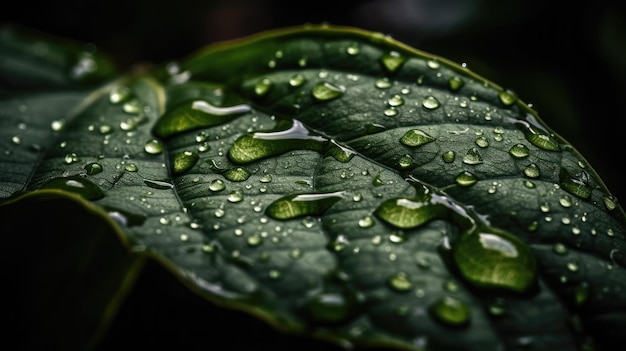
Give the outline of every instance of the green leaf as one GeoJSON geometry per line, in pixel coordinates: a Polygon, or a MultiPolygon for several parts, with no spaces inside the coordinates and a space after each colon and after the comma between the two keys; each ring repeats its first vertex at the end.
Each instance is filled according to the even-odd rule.
{"type": "Polygon", "coordinates": [[[284,332],[328,341],[341,346],[434,350],[565,349],[605,348],[620,340],[626,322],[625,213],[586,160],[513,93],[448,60],[411,48],[386,36],[357,29],[322,25],[287,28],[205,48],[184,59],[143,73],[118,77],[109,73],[95,88],[9,93],[0,100],[1,125],[0,188],[4,200],[0,213],[10,222],[16,206],[44,196],[77,198],[105,219],[110,236],[119,238],[138,259],[149,258],[158,262],[207,302],[253,315],[284,332]]]}

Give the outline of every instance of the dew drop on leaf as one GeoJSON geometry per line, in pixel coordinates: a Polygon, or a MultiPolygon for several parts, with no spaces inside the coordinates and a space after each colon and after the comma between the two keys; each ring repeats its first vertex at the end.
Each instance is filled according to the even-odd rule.
{"type": "Polygon", "coordinates": [[[57,189],[73,193],[79,195],[87,200],[97,200],[103,198],[104,194],[100,188],[97,185],[83,177],[79,176],[69,176],[67,177],[61,177],[53,178],[49,180],[41,186],[41,189],[57,189]]]}
{"type": "Polygon", "coordinates": [[[272,83],[270,79],[266,78],[264,78],[256,83],[254,87],[254,91],[256,95],[256,96],[261,97],[267,94],[271,88],[272,87],[272,83]]]}
{"type": "Polygon", "coordinates": [[[458,91],[464,84],[464,83],[463,79],[457,76],[453,76],[455,77],[451,77],[448,81],[449,84],[448,85],[451,91],[458,91]]]}
{"type": "Polygon", "coordinates": [[[459,327],[467,325],[470,321],[470,311],[467,305],[459,299],[451,296],[444,296],[435,301],[429,308],[429,313],[438,321],[450,326],[459,327]]]}
{"type": "Polygon", "coordinates": [[[100,173],[103,171],[103,166],[100,164],[96,162],[92,162],[85,165],[84,168],[86,171],[87,175],[92,175],[100,173]]]}
{"type": "Polygon", "coordinates": [[[422,105],[425,108],[431,110],[438,108],[440,105],[439,101],[434,97],[433,96],[429,96],[423,100],[422,105]]]}
{"type": "Polygon", "coordinates": [[[515,236],[506,232],[492,228],[478,226],[470,231],[463,233],[454,244],[452,248],[454,260],[462,276],[469,282],[479,287],[496,288],[502,288],[518,292],[523,292],[527,290],[534,284],[536,277],[536,261],[528,246],[515,236]]]}
{"type": "Polygon", "coordinates": [[[538,166],[534,163],[531,163],[525,167],[523,171],[524,175],[530,178],[538,178],[540,175],[540,170],[538,166]]]}
{"type": "Polygon", "coordinates": [[[514,144],[509,150],[509,154],[514,157],[517,158],[521,158],[528,157],[529,155],[529,151],[528,147],[523,144],[514,144]]]}
{"type": "Polygon", "coordinates": [[[501,102],[506,106],[510,106],[517,102],[518,98],[516,93],[510,90],[501,90],[498,94],[498,96],[501,102]]]}
{"type": "Polygon", "coordinates": [[[412,198],[400,197],[386,200],[377,207],[374,213],[380,219],[396,228],[405,229],[415,228],[441,215],[446,209],[440,205],[430,201],[430,197],[422,198],[412,198]]]}
{"type": "Polygon", "coordinates": [[[404,99],[399,95],[395,95],[393,96],[387,100],[387,105],[394,107],[396,107],[400,106],[404,104],[404,99]]]}
{"type": "Polygon", "coordinates": [[[388,279],[388,283],[391,288],[395,291],[400,292],[406,292],[412,290],[413,284],[406,274],[406,273],[402,272],[398,272],[393,275],[388,279]]]}
{"type": "Polygon", "coordinates": [[[584,179],[580,179],[572,177],[566,169],[561,168],[559,175],[559,184],[563,189],[572,194],[580,198],[585,199],[589,199],[592,194],[592,188],[585,183],[584,179]]]}
{"type": "Polygon", "coordinates": [[[380,60],[383,66],[388,73],[393,73],[397,71],[404,63],[407,59],[405,57],[401,56],[401,54],[395,51],[390,51],[390,52],[382,56],[380,60]]]}
{"type": "Polygon", "coordinates": [[[225,185],[224,181],[220,179],[213,179],[209,184],[209,189],[213,192],[218,192],[224,190],[226,186],[225,185]]]}
{"type": "Polygon", "coordinates": [[[413,147],[420,146],[426,144],[435,140],[435,139],[423,131],[418,129],[414,129],[408,131],[404,134],[400,140],[402,144],[413,147]]]}
{"type": "Polygon", "coordinates": [[[459,186],[464,187],[468,187],[474,184],[478,181],[478,177],[472,173],[467,171],[465,171],[461,173],[455,178],[455,181],[459,186]]]}
{"type": "Polygon", "coordinates": [[[195,152],[191,151],[184,151],[175,155],[173,162],[173,174],[181,174],[186,172],[190,169],[197,163],[199,159],[199,155],[195,152]]]}
{"type": "Polygon", "coordinates": [[[335,99],[343,95],[345,91],[345,87],[336,85],[332,83],[328,82],[320,82],[315,85],[312,89],[311,93],[314,98],[318,101],[327,101],[335,99]]]}
{"type": "Polygon", "coordinates": [[[463,158],[463,163],[471,165],[475,165],[478,164],[483,163],[483,160],[477,148],[473,147],[472,146],[466,153],[463,158]]]}
{"type": "Polygon", "coordinates": [[[235,167],[227,170],[223,173],[223,176],[227,179],[234,182],[239,182],[247,180],[250,176],[251,172],[244,168],[240,167],[235,167]]]}
{"type": "Polygon", "coordinates": [[[451,150],[448,150],[442,154],[442,159],[447,163],[451,163],[455,160],[455,156],[456,156],[455,152],[451,150]]]}
{"type": "Polygon", "coordinates": [[[154,189],[163,190],[171,189],[174,187],[173,184],[165,181],[154,180],[148,179],[143,179],[144,184],[149,187],[154,189]]]}
{"type": "Polygon", "coordinates": [[[147,142],[144,146],[144,151],[149,154],[153,155],[157,155],[162,153],[163,151],[163,146],[161,142],[160,141],[156,139],[152,139],[147,142]]]}
{"type": "Polygon", "coordinates": [[[296,87],[300,86],[306,82],[306,78],[301,74],[294,74],[289,80],[289,85],[293,87],[296,87]]]}
{"type": "Polygon", "coordinates": [[[251,111],[250,106],[243,104],[225,107],[214,106],[207,101],[201,100],[195,100],[195,101],[183,103],[161,116],[153,128],[153,133],[158,137],[163,138],[167,138],[180,133],[204,127],[210,127],[225,124],[240,115],[251,111]]]}
{"type": "Polygon", "coordinates": [[[138,168],[136,164],[132,163],[129,163],[125,165],[124,169],[129,172],[137,172],[138,170],[138,168]]]}
{"type": "Polygon", "coordinates": [[[111,90],[109,94],[109,101],[114,104],[118,104],[123,102],[129,99],[131,95],[131,91],[129,87],[127,86],[123,86],[121,87],[117,87],[111,90]]]}
{"type": "Polygon", "coordinates": [[[266,209],[265,214],[274,219],[285,220],[305,216],[315,216],[323,213],[334,204],[344,197],[344,192],[332,192],[330,193],[310,193],[294,194],[281,197],[270,204],[266,209]]]}

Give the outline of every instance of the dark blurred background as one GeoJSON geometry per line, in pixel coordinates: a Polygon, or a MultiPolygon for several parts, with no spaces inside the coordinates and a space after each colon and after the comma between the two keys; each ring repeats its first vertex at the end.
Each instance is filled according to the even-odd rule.
{"type": "Polygon", "coordinates": [[[626,139],[624,126],[626,99],[626,15],[619,1],[567,2],[558,0],[373,0],[369,1],[327,0],[304,1],[252,0],[160,1],[132,0],[84,1],[12,2],[10,9],[5,7],[0,21],[17,23],[55,35],[92,43],[112,56],[123,71],[139,63],[161,63],[182,58],[205,45],[217,41],[237,38],[272,28],[310,23],[325,23],[354,26],[384,33],[424,51],[446,57],[458,63],[466,63],[468,68],[496,83],[517,92],[522,101],[532,104],[546,123],[573,144],[588,160],[618,199],[626,199],[626,180],[621,169],[626,159],[626,148],[621,141],[626,139]]]}

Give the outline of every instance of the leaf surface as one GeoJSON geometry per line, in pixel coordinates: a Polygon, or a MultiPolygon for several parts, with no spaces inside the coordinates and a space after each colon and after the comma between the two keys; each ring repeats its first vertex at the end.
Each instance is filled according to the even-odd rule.
{"type": "Polygon", "coordinates": [[[416,50],[381,34],[333,26],[307,26],[280,30],[207,47],[186,58],[145,73],[104,81],[98,88],[25,95],[6,94],[0,102],[2,147],[0,188],[7,206],[36,194],[59,190],[79,195],[117,223],[114,228],[133,250],[159,259],[196,292],[211,301],[256,315],[279,329],[330,340],[340,345],[393,347],[421,350],[495,350],[528,347],[534,350],[604,346],[621,338],[619,328],[625,326],[624,212],[585,159],[514,94],[448,60],[416,50]],[[61,117],[63,126],[49,128],[61,117]]]}

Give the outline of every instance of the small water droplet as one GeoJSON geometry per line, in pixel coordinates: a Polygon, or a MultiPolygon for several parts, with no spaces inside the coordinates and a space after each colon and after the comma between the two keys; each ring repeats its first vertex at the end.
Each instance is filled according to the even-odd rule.
{"type": "Polygon", "coordinates": [[[92,162],[85,165],[84,167],[85,171],[86,169],[87,175],[92,175],[100,173],[104,170],[103,169],[102,165],[96,162],[92,162]]]}
{"type": "Polygon", "coordinates": [[[398,272],[390,277],[388,280],[389,286],[394,290],[400,292],[406,292],[411,290],[413,286],[412,282],[411,282],[406,273],[402,272],[398,272]]]}
{"type": "Polygon", "coordinates": [[[66,164],[71,164],[76,163],[81,161],[81,160],[76,153],[70,153],[65,155],[64,160],[66,164]]]}
{"type": "Polygon", "coordinates": [[[294,74],[289,80],[289,85],[293,87],[297,87],[300,86],[306,82],[306,78],[301,74],[294,74]]]}
{"type": "Polygon", "coordinates": [[[358,43],[352,43],[348,45],[346,49],[346,53],[351,56],[354,56],[359,54],[360,52],[360,47],[358,43]]]}
{"type": "Polygon", "coordinates": [[[380,89],[385,89],[390,88],[392,84],[390,80],[387,78],[383,78],[376,80],[375,85],[375,86],[380,89]]]}
{"type": "Polygon", "coordinates": [[[487,138],[485,136],[481,135],[475,140],[475,144],[480,147],[483,148],[485,148],[489,146],[489,142],[487,138]]]}
{"type": "Polygon", "coordinates": [[[404,99],[399,95],[394,95],[386,101],[389,106],[395,107],[400,106],[404,104],[404,99]]]}
{"type": "Polygon", "coordinates": [[[455,159],[455,152],[451,150],[448,150],[442,154],[442,159],[447,163],[452,163],[455,159]]]}
{"type": "Polygon", "coordinates": [[[242,192],[238,190],[233,190],[235,191],[230,192],[227,198],[228,201],[232,203],[237,203],[243,201],[243,197],[244,199],[242,192]]]}
{"type": "Polygon", "coordinates": [[[137,172],[138,170],[138,168],[136,164],[132,163],[129,163],[124,166],[125,170],[129,172],[137,172]]]}
{"type": "Polygon", "coordinates": [[[111,90],[109,94],[109,101],[114,104],[118,104],[123,102],[129,99],[131,95],[131,91],[129,87],[127,86],[123,86],[121,87],[117,87],[111,90]]]}
{"type": "Polygon", "coordinates": [[[363,228],[367,228],[372,227],[375,223],[374,218],[371,216],[367,215],[367,216],[362,217],[358,222],[359,227],[363,228]]]}
{"type": "Polygon", "coordinates": [[[445,296],[435,301],[429,308],[430,314],[438,321],[450,326],[459,327],[467,325],[470,320],[470,311],[468,306],[460,300],[451,296],[445,296]]]}

